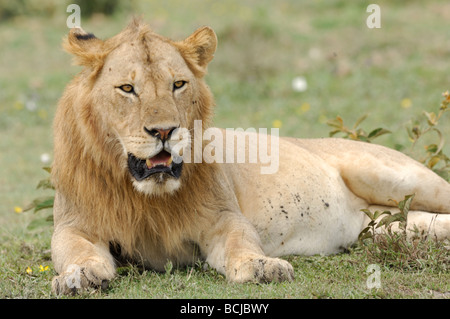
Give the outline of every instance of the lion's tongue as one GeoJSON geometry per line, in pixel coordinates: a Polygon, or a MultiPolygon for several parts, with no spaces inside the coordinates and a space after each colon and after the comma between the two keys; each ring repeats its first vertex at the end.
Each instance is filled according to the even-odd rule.
{"type": "Polygon", "coordinates": [[[163,150],[158,154],[152,157],[147,159],[146,162],[148,168],[152,168],[159,165],[166,166],[170,166],[172,159],[171,154],[163,150]]]}

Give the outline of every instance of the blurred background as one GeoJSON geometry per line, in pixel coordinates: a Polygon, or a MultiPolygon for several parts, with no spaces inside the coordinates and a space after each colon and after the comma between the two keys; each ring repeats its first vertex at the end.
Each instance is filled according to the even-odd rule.
{"type": "MultiPolygon", "coordinates": [[[[381,9],[381,28],[369,29],[366,24],[368,5],[374,1],[314,0],[228,0],[224,1],[202,0],[133,0],[62,1],[58,0],[0,0],[0,241],[19,236],[34,217],[32,213],[21,213],[23,208],[37,196],[46,192],[36,189],[37,182],[48,175],[41,167],[52,165],[52,120],[58,100],[65,86],[81,68],[71,65],[71,57],[61,49],[62,38],[69,32],[66,21],[71,12],[66,12],[67,6],[73,2],[81,7],[81,27],[103,39],[113,36],[126,26],[133,15],[141,16],[158,33],[176,40],[184,39],[200,26],[209,25],[216,31],[219,43],[215,58],[210,65],[207,80],[216,98],[215,125],[222,127],[280,127],[280,134],[301,137],[328,137],[330,129],[325,122],[339,115],[351,126],[361,115],[370,114],[363,124],[368,130],[383,127],[393,132],[378,138],[377,143],[400,149],[407,149],[411,143],[405,130],[424,111],[437,113],[443,92],[450,88],[450,1],[376,1],[381,9]]],[[[450,136],[450,122],[440,123],[444,136],[450,136]]]]}

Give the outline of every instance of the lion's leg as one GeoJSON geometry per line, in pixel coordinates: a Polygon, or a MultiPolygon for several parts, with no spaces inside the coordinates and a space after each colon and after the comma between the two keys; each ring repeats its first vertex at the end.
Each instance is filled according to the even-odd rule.
{"type": "MultiPolygon", "coordinates": [[[[429,238],[439,240],[450,239],[450,214],[442,214],[419,211],[409,211],[407,217],[407,223],[406,227],[407,235],[410,238],[416,235],[425,236],[429,238]]],[[[374,205],[369,207],[369,210],[373,212],[377,210],[382,211],[388,210],[393,214],[399,211],[397,208],[374,205]]],[[[399,223],[397,222],[392,224],[392,231],[399,231],[399,223]]],[[[370,220],[367,217],[364,228],[370,220]]],[[[382,215],[379,219],[381,219],[386,215],[382,215]]]]}
{"type": "Polygon", "coordinates": [[[395,205],[391,200],[402,201],[406,195],[415,195],[414,199],[411,204],[411,208],[415,210],[422,210],[431,212],[450,213],[450,184],[430,170],[405,156],[404,161],[386,163],[382,158],[378,159],[372,157],[366,158],[362,164],[354,163],[354,168],[346,167],[341,170],[342,176],[348,187],[358,196],[372,204],[389,205],[395,205]]]}
{"type": "Polygon", "coordinates": [[[423,234],[433,239],[441,240],[446,239],[450,239],[450,215],[446,214],[440,214],[418,211],[410,211],[408,214],[408,220],[407,229],[412,230],[410,234],[414,235],[414,230],[416,226],[419,231],[419,235],[423,234]]]}
{"type": "Polygon", "coordinates": [[[86,238],[81,232],[69,227],[62,226],[56,228],[52,239],[52,257],[55,269],[59,275],[53,278],[52,285],[53,292],[57,294],[65,294],[91,286],[100,286],[104,288],[110,280],[114,277],[115,273],[114,259],[110,253],[108,244],[98,242],[95,243],[86,238]]]}
{"type": "Polygon", "coordinates": [[[267,282],[276,281],[293,280],[293,268],[288,262],[277,258],[273,258],[265,256],[261,248],[259,236],[256,230],[248,221],[244,216],[236,213],[227,213],[221,212],[221,218],[207,231],[202,234],[205,240],[201,248],[206,257],[206,261],[214,268],[226,275],[227,279],[232,282],[267,282]]]}
{"type": "Polygon", "coordinates": [[[305,140],[289,140],[322,158],[339,171],[347,186],[354,194],[372,204],[392,206],[390,199],[401,201],[407,195],[415,194],[414,200],[411,207],[415,210],[444,213],[450,213],[450,184],[442,178],[418,162],[400,152],[378,145],[368,143],[339,139],[305,140]]]}

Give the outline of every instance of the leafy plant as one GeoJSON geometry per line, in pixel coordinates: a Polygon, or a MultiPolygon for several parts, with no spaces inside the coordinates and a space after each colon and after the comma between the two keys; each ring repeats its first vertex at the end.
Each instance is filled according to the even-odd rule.
{"type": "Polygon", "coordinates": [[[352,128],[348,128],[344,123],[343,119],[339,116],[334,119],[329,120],[325,123],[335,129],[329,133],[330,137],[331,137],[339,133],[343,133],[345,138],[356,140],[362,140],[360,141],[370,142],[374,139],[382,135],[387,134],[392,132],[383,128],[378,128],[373,130],[369,133],[365,133],[367,132],[358,126],[369,116],[366,114],[359,118],[355,123],[352,128]]]}
{"type": "Polygon", "coordinates": [[[376,229],[380,228],[384,226],[387,232],[388,233],[392,234],[392,228],[394,221],[399,223],[399,228],[406,237],[407,216],[410,208],[411,203],[414,198],[414,194],[411,195],[407,195],[403,201],[397,202],[391,199],[396,205],[399,209],[398,213],[393,214],[389,211],[378,211],[378,210],[373,213],[368,209],[362,209],[361,211],[365,213],[369,217],[370,221],[367,227],[360,232],[359,236],[359,240],[362,241],[366,239],[371,239],[374,244],[376,240],[377,233],[376,229]],[[383,217],[384,218],[379,219],[382,215],[387,215],[383,217]]]}
{"type": "MultiPolygon", "coordinates": [[[[409,155],[420,162],[448,181],[450,181],[450,157],[444,153],[445,140],[444,135],[439,128],[438,125],[446,112],[450,111],[450,93],[447,91],[442,94],[444,98],[440,106],[438,113],[423,111],[423,117],[410,121],[414,124],[407,128],[407,133],[412,144],[409,150],[409,155]],[[424,151],[415,152],[417,146],[422,143],[426,144],[422,147],[426,154],[420,154],[424,151]],[[437,141],[432,141],[433,138],[430,133],[436,133],[437,141]]],[[[329,134],[330,137],[340,133],[342,137],[354,140],[359,140],[367,142],[371,142],[376,138],[385,134],[392,133],[388,130],[383,128],[376,128],[368,133],[359,126],[369,115],[362,115],[351,128],[346,126],[341,116],[338,116],[334,119],[329,120],[325,123],[334,129],[329,134]]],[[[404,145],[398,145],[399,148],[404,149],[404,145]]]]}
{"type": "MultiPolygon", "coordinates": [[[[35,199],[27,206],[23,210],[24,212],[33,210],[35,213],[41,210],[53,208],[54,202],[54,194],[49,196],[45,196],[39,197],[35,199]]],[[[28,225],[28,229],[30,230],[53,222],[53,214],[50,214],[43,218],[36,219],[28,225]]],[[[43,189],[43,190],[47,189],[56,190],[52,184],[49,175],[48,177],[40,181],[37,186],[37,189],[43,189]]],[[[51,167],[43,167],[43,169],[49,173],[51,173],[51,167]]]]}
{"type": "Polygon", "coordinates": [[[408,135],[412,143],[410,152],[412,153],[414,149],[425,136],[429,136],[432,132],[436,133],[438,140],[435,142],[424,146],[425,151],[425,155],[421,155],[418,160],[446,180],[450,181],[450,158],[443,151],[445,141],[444,136],[438,126],[440,120],[441,120],[445,113],[449,111],[450,95],[448,91],[443,94],[444,98],[441,104],[438,113],[432,112],[423,112],[424,119],[415,120],[413,125],[407,129],[408,135]]]}
{"type": "Polygon", "coordinates": [[[359,236],[359,242],[367,257],[370,263],[382,264],[387,267],[414,271],[428,269],[438,271],[447,271],[450,267],[450,257],[445,242],[429,238],[425,233],[420,233],[417,228],[411,229],[407,229],[408,212],[415,195],[407,195],[404,199],[396,204],[400,212],[394,214],[389,211],[378,211],[372,212],[366,209],[362,210],[370,220],[368,226],[362,230],[359,236]],[[394,232],[393,228],[394,224],[398,226],[394,232]],[[408,236],[408,231],[412,232],[412,236],[408,236]]]}
{"type": "MultiPolygon", "coordinates": [[[[35,214],[37,211],[49,208],[52,208],[54,203],[54,196],[45,196],[43,197],[39,197],[35,199],[27,206],[22,210],[24,211],[28,211],[34,209],[35,214]]],[[[37,189],[50,189],[54,190],[55,189],[51,182],[50,177],[50,176],[40,181],[37,186],[37,189]]],[[[44,167],[43,169],[49,173],[51,173],[51,168],[49,167],[44,167]]]]}

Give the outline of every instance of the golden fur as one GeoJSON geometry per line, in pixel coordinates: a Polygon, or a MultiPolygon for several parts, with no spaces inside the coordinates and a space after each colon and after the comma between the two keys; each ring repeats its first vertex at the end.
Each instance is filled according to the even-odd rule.
{"type": "MultiPolygon", "coordinates": [[[[92,88],[108,54],[124,42],[134,38],[143,42],[147,41],[147,37],[156,37],[164,41],[173,42],[153,33],[147,26],[134,21],[124,32],[104,42],[98,39],[86,40],[77,40],[75,35],[84,33],[74,28],[64,44],[64,48],[75,56],[75,62],[88,67],[69,84],[60,102],[55,119],[54,130],[55,159],[52,168],[53,182],[59,193],[64,194],[65,200],[82,209],[77,210],[77,226],[88,234],[95,234],[96,240],[114,241],[121,245],[125,253],[131,254],[136,248],[136,242],[144,238],[161,245],[160,249],[176,256],[176,250],[180,246],[184,236],[189,236],[189,224],[199,219],[197,208],[201,197],[203,202],[215,202],[205,197],[207,185],[214,185],[214,175],[209,173],[210,167],[197,166],[193,175],[191,166],[186,167],[183,177],[183,187],[190,191],[178,192],[173,195],[163,194],[157,199],[137,191],[129,181],[119,142],[102,124],[102,118],[91,108],[95,100],[91,93],[92,88]],[[153,214],[147,213],[150,208],[153,214]],[[86,52],[87,47],[91,48],[86,52]]],[[[209,123],[212,112],[213,98],[203,82],[199,82],[200,92],[194,117],[203,119],[204,123],[209,123]]],[[[183,43],[178,43],[181,52],[187,51],[189,58],[196,55],[183,43]]],[[[197,66],[191,68],[197,76],[204,76],[205,70],[197,66]]],[[[57,226],[61,216],[55,215],[57,226]]],[[[219,198],[221,194],[210,194],[219,198]]]]}
{"type": "MultiPolygon", "coordinates": [[[[203,132],[210,126],[214,103],[212,95],[203,80],[207,65],[213,57],[217,40],[213,31],[206,27],[200,28],[185,40],[176,42],[153,33],[148,26],[136,20],[115,37],[102,41],[78,28],[70,31],[64,46],[84,68],[67,87],[59,103],[54,122],[54,162],[52,168],[52,179],[56,189],[54,213],[55,228],[52,240],[52,258],[58,275],[52,280],[55,293],[65,293],[93,285],[102,286],[115,275],[115,268],[120,259],[131,260],[161,271],[169,260],[178,265],[191,264],[201,257],[233,282],[293,280],[293,269],[289,263],[275,257],[290,254],[334,253],[353,242],[367,223],[360,209],[375,205],[390,205],[389,198],[401,200],[404,195],[416,192],[416,200],[411,208],[450,214],[450,185],[416,162],[397,152],[378,146],[336,139],[306,140],[280,138],[280,164],[278,174],[260,175],[260,164],[183,163],[181,173],[176,172],[174,145],[183,141],[179,128],[193,129],[195,120],[201,119],[203,132]],[[157,159],[164,162],[163,169],[170,169],[172,175],[158,172],[141,179],[132,168],[146,161],[146,173],[157,159]]],[[[412,221],[440,237],[448,237],[450,232],[450,216],[417,212],[412,221]],[[436,215],[432,229],[425,221],[436,215]]]]}

